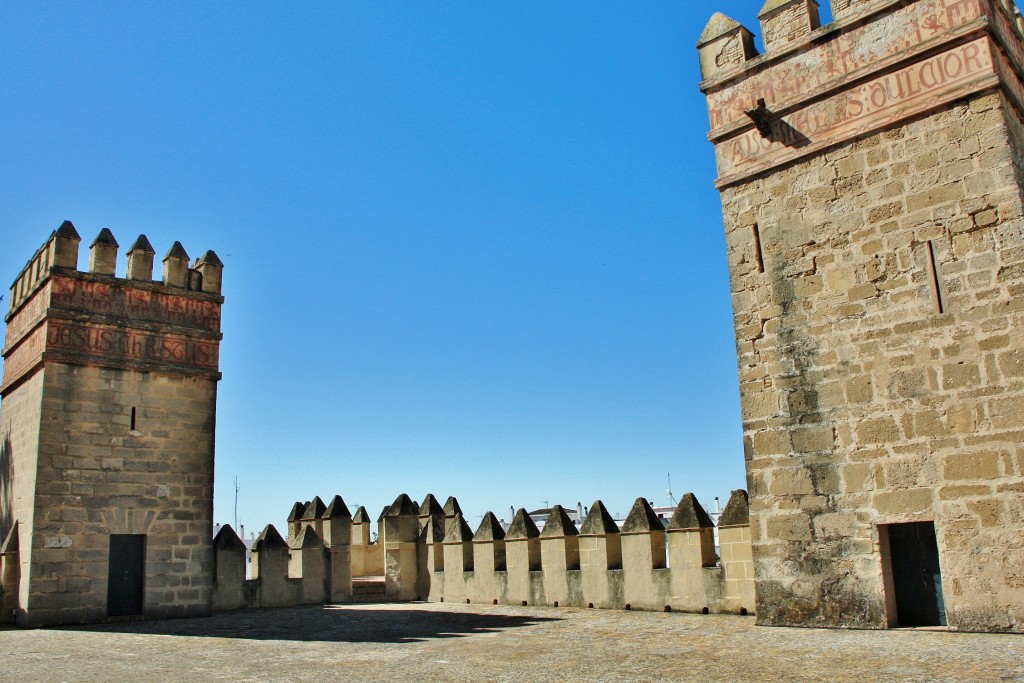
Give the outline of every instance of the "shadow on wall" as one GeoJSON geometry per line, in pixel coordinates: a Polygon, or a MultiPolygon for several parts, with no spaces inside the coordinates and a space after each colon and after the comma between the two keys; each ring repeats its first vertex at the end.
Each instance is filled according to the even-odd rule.
{"type": "Polygon", "coordinates": [[[445,638],[457,638],[483,633],[493,633],[513,628],[529,627],[544,622],[562,620],[558,618],[425,610],[406,604],[370,608],[363,606],[318,606],[221,612],[209,617],[143,622],[132,622],[75,628],[80,631],[180,636],[316,642],[402,643],[445,638]]]}
{"type": "Polygon", "coordinates": [[[11,440],[8,434],[4,434],[0,444],[0,543],[5,538],[13,522],[12,516],[13,498],[13,457],[11,440]]]}

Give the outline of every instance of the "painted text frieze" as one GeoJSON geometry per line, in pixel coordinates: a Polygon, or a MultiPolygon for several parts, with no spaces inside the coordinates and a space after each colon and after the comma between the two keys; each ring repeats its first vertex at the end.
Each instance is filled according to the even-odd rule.
{"type": "Polygon", "coordinates": [[[201,299],[90,280],[54,277],[51,300],[54,307],[86,311],[92,313],[122,316],[138,320],[198,328],[213,331],[220,331],[220,304],[201,299]]]}
{"type": "Polygon", "coordinates": [[[21,341],[21,343],[8,353],[4,359],[2,388],[5,388],[20,378],[27,371],[38,363],[41,358],[45,347],[46,337],[45,327],[40,326],[21,341]]]}
{"type": "Polygon", "coordinates": [[[744,79],[740,83],[707,94],[712,135],[720,128],[747,120],[745,112],[754,108],[759,99],[764,99],[769,110],[796,103],[803,97],[828,87],[831,82],[839,83],[848,75],[926,42],[982,16],[983,8],[980,0],[931,0],[909,5],[879,20],[839,36],[835,39],[797,54],[787,60],[744,79]]]}
{"type": "Polygon", "coordinates": [[[218,342],[192,339],[171,335],[161,335],[104,326],[86,325],[63,321],[50,321],[46,328],[46,350],[67,351],[108,358],[142,362],[152,362],[201,367],[216,370],[218,363],[218,342]]]}
{"type": "Polygon", "coordinates": [[[716,146],[720,183],[802,156],[820,148],[870,131],[936,106],[949,99],[988,85],[995,72],[991,44],[987,36],[940,53],[904,68],[894,71],[801,109],[772,123],[771,135],[765,137],[757,129],[750,129],[739,135],[719,142],[716,146]]]}

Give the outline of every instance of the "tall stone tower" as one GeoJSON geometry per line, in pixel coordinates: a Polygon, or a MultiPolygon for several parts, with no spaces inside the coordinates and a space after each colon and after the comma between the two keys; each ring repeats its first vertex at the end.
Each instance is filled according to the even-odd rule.
{"type": "Polygon", "coordinates": [[[163,282],[153,281],[154,250],[142,235],[127,252],[127,278],[114,276],[118,244],[108,229],[102,230],[89,249],[89,272],[77,271],[80,238],[71,222],[64,222],[31,259],[11,287],[0,404],[0,527],[4,616],[26,626],[79,623],[123,616],[162,617],[209,614],[211,604],[214,435],[220,325],[222,263],[211,250],[190,267],[186,252],[177,241],[163,259],[163,282]]]}
{"type": "Polygon", "coordinates": [[[1024,173],[1024,52],[1021,14],[1009,0],[832,0],[833,22],[821,27],[815,0],[767,0],[759,14],[765,54],[756,54],[751,31],[719,13],[711,19],[698,46],[722,198],[734,313],[756,579],[758,621],[763,624],[861,627],[942,624],[961,630],[1024,631],[1024,173]]]}

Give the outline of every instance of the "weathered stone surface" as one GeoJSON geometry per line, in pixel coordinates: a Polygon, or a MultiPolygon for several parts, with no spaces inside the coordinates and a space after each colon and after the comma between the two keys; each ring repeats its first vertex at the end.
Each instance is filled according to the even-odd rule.
{"type": "Polygon", "coordinates": [[[301,516],[302,521],[321,519],[326,510],[326,506],[320,498],[319,496],[315,496],[306,506],[301,516]]]}
{"type": "Polygon", "coordinates": [[[596,500],[590,508],[583,524],[580,529],[580,535],[594,535],[617,534],[620,530],[612,516],[607,510],[602,501],[596,500]]]}
{"type": "Polygon", "coordinates": [[[476,532],[473,537],[473,540],[479,542],[504,540],[506,534],[501,524],[493,512],[487,512],[484,516],[476,532]]]}
{"type": "Polygon", "coordinates": [[[443,507],[443,511],[445,515],[450,517],[463,512],[457,500],[454,496],[449,496],[443,507]]]}
{"type": "Polygon", "coordinates": [[[748,494],[746,490],[738,489],[731,492],[730,498],[726,506],[719,517],[718,524],[719,527],[746,525],[750,523],[749,517],[748,494]]]}
{"type": "Polygon", "coordinates": [[[1024,119],[1024,52],[1012,5],[937,0],[863,3],[834,1],[835,22],[816,31],[812,40],[798,35],[812,18],[802,1],[771,1],[761,16],[794,30],[766,37],[767,55],[728,71],[729,77],[705,82],[719,173],[732,294],[757,585],[757,612],[760,623],[884,628],[897,622],[881,541],[885,525],[912,522],[933,523],[937,534],[946,616],[954,628],[1024,631],[1024,598],[1009,567],[1024,565],[1024,498],[1016,487],[1024,473],[1019,434],[1024,420],[1024,385],[1018,348],[1024,348],[1024,119]],[[748,114],[762,98],[765,103],[761,125],[748,114]]]}
{"type": "Polygon", "coordinates": [[[766,50],[778,49],[793,41],[801,38],[820,26],[817,1],[813,0],[767,0],[759,13],[764,43],[766,50]]]}
{"type": "Polygon", "coordinates": [[[419,515],[419,508],[411,498],[404,493],[399,495],[393,503],[382,511],[382,517],[391,517],[407,515],[419,515]]]}
{"type": "Polygon", "coordinates": [[[681,499],[668,525],[668,530],[681,529],[709,528],[715,526],[703,507],[692,493],[686,493],[681,499]]]}
{"type": "Polygon", "coordinates": [[[312,526],[305,526],[295,540],[291,547],[298,549],[312,549],[323,548],[323,543],[321,539],[317,534],[312,526]]]}
{"type": "Polygon", "coordinates": [[[513,540],[535,538],[540,537],[540,532],[537,527],[524,508],[520,508],[515,515],[506,534],[506,540],[513,540]]]}
{"type": "Polygon", "coordinates": [[[351,518],[352,516],[346,504],[340,495],[335,495],[320,517],[327,519],[332,519],[340,517],[346,517],[351,518]]]}
{"type": "Polygon", "coordinates": [[[445,515],[444,509],[438,502],[433,494],[427,494],[419,508],[419,514],[422,516],[445,515]]]}
{"type": "Polygon", "coordinates": [[[703,79],[713,79],[738,68],[747,60],[757,54],[753,42],[753,34],[735,21],[720,12],[714,14],[706,26],[698,42],[701,70],[703,79]]]}
{"type": "Polygon", "coordinates": [[[287,522],[296,522],[301,520],[303,516],[308,503],[304,503],[300,501],[296,501],[292,507],[287,518],[287,522]]]}
{"type": "Polygon", "coordinates": [[[443,543],[446,535],[445,522],[438,520],[428,520],[427,523],[421,525],[419,540],[423,543],[431,544],[436,543],[443,543]]]}
{"type": "Polygon", "coordinates": [[[214,550],[238,550],[245,551],[245,545],[230,525],[225,524],[220,529],[214,538],[213,543],[214,550]]]}
{"type": "Polygon", "coordinates": [[[257,538],[253,545],[253,551],[275,548],[288,548],[287,543],[273,525],[267,525],[257,538]]]}
{"type": "Polygon", "coordinates": [[[443,541],[449,543],[466,543],[474,541],[474,535],[471,529],[462,516],[461,512],[458,512],[453,515],[454,519],[454,523],[449,526],[443,541]]]}
{"type": "Polygon", "coordinates": [[[548,518],[545,523],[544,527],[540,534],[541,538],[564,536],[574,536],[578,535],[578,531],[566,512],[562,506],[556,504],[552,507],[548,518]]]}
{"type": "Polygon", "coordinates": [[[626,534],[631,533],[638,533],[654,531],[664,531],[664,525],[653,510],[647,500],[641,497],[636,499],[622,526],[622,533],[626,534]]]}

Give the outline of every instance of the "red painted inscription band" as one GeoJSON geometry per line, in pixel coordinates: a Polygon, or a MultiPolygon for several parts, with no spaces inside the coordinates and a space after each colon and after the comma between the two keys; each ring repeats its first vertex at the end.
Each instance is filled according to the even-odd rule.
{"type": "Polygon", "coordinates": [[[898,8],[881,23],[874,23],[853,29],[823,44],[811,47],[788,60],[708,95],[708,103],[712,137],[721,129],[747,120],[745,112],[755,107],[758,100],[763,98],[770,109],[786,108],[811,93],[815,93],[858,72],[880,66],[895,55],[904,54],[909,47],[923,44],[955,30],[984,15],[985,11],[978,0],[929,0],[898,8]]]}
{"type": "Polygon", "coordinates": [[[170,336],[162,336],[121,330],[112,328],[83,326],[65,322],[50,322],[47,329],[46,349],[82,352],[96,356],[194,366],[218,369],[218,343],[199,341],[170,336]]]}
{"type": "Polygon", "coordinates": [[[2,388],[5,389],[18,380],[30,369],[40,361],[45,346],[46,336],[44,327],[40,326],[29,335],[15,348],[6,355],[4,362],[2,388]]]}
{"type": "Polygon", "coordinates": [[[774,123],[771,138],[764,137],[754,128],[733,138],[722,141],[715,146],[721,186],[819,150],[826,144],[834,144],[938,106],[956,97],[962,97],[965,89],[987,87],[986,76],[996,77],[989,38],[983,37],[875,79],[793,113],[774,123]]]}
{"type": "Polygon", "coordinates": [[[46,283],[32,295],[30,299],[20,307],[15,315],[9,322],[7,327],[5,348],[9,348],[16,344],[20,338],[32,330],[32,328],[39,324],[45,315],[50,293],[50,283],[46,283]]]}
{"type": "Polygon", "coordinates": [[[117,315],[140,320],[200,328],[212,331],[220,331],[220,303],[195,298],[165,293],[118,284],[62,277],[56,277],[53,283],[52,305],[60,308],[86,311],[90,313],[117,315]]]}

